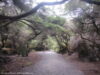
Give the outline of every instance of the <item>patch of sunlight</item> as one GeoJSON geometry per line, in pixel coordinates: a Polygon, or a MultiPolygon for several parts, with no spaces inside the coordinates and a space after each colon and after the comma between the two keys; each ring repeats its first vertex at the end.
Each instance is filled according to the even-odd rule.
{"type": "Polygon", "coordinates": [[[52,55],[50,54],[56,54],[56,52],[55,52],[51,50],[52,51],[46,51],[43,53],[48,54],[52,55]]]}

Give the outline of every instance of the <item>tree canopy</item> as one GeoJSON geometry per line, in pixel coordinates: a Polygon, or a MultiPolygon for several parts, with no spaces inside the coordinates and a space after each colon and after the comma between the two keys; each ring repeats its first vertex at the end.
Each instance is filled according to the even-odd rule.
{"type": "Polygon", "coordinates": [[[47,50],[51,49],[54,50],[59,53],[68,53],[79,52],[79,57],[84,56],[86,53],[88,58],[92,58],[92,56],[89,54],[87,53],[92,53],[93,57],[98,58],[99,60],[100,56],[98,55],[100,47],[99,46],[100,44],[98,43],[97,43],[100,33],[100,23],[98,22],[99,20],[100,1],[98,0],[58,0],[50,2],[37,2],[34,0],[0,0],[0,46],[1,52],[8,49],[8,48],[12,48],[15,53],[20,54],[24,56],[28,56],[26,55],[32,50],[47,50]],[[60,11],[56,10],[56,6],[61,6],[59,9],[59,10],[60,11]],[[71,42],[73,39],[74,38],[75,43],[71,43],[71,42]],[[87,51],[86,52],[82,45],[85,47],[86,47],[87,51]],[[60,15],[55,14],[58,12],[59,13],[62,12],[60,15]],[[74,46],[76,45],[71,45],[77,43],[77,47],[74,46]],[[97,38],[93,38],[96,36],[97,36],[97,38]],[[75,40],[77,36],[77,38],[79,39],[75,40]],[[86,45],[83,44],[88,44],[86,45]]]}

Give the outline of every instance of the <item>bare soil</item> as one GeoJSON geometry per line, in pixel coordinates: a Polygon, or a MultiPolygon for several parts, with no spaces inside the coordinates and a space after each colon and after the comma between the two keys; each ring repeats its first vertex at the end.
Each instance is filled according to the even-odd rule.
{"type": "MultiPolygon", "coordinates": [[[[30,52],[32,53],[29,53],[28,57],[23,57],[15,55],[16,56],[10,56],[11,61],[7,64],[5,65],[4,66],[5,72],[16,72],[20,70],[25,67],[32,65],[33,65],[41,59],[41,55],[39,55],[35,52],[30,52]]],[[[86,61],[88,62],[84,61],[86,62],[80,60],[77,55],[78,54],[74,54],[70,56],[69,56],[66,54],[64,55],[63,56],[66,61],[67,62],[68,62],[73,65],[84,73],[84,75],[100,75],[100,62],[90,62],[86,61]]]]}
{"type": "Polygon", "coordinates": [[[76,53],[74,54],[70,56],[69,56],[65,54],[64,57],[67,62],[69,61],[70,63],[76,66],[79,70],[83,71],[85,75],[100,75],[100,61],[98,62],[92,62],[86,61],[82,61],[79,59],[77,54],[76,53]]]}
{"type": "Polygon", "coordinates": [[[11,61],[4,65],[3,64],[4,70],[4,72],[16,72],[20,70],[25,67],[32,65],[33,65],[39,60],[41,56],[38,55],[34,52],[30,52],[32,53],[29,53],[28,57],[22,57],[17,55],[11,56],[8,57],[12,60],[11,61]]]}

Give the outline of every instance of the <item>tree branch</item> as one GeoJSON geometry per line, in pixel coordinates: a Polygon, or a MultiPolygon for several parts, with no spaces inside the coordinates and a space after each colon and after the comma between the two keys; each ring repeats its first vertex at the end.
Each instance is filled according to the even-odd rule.
{"type": "Polygon", "coordinates": [[[91,25],[92,23],[95,28],[98,35],[100,35],[100,32],[98,31],[100,31],[97,25],[96,26],[96,21],[94,17],[95,16],[92,16],[88,14],[86,14],[88,18],[89,16],[89,18],[92,22],[91,25]]]}
{"type": "Polygon", "coordinates": [[[6,19],[13,20],[17,20],[30,15],[36,13],[38,9],[42,7],[47,5],[48,6],[61,4],[65,3],[65,2],[69,0],[61,0],[63,1],[50,2],[43,2],[39,4],[31,10],[29,12],[16,16],[6,16],[0,15],[0,20],[5,20],[6,19]]]}
{"type": "Polygon", "coordinates": [[[98,0],[99,1],[93,0],[82,0],[80,1],[84,1],[88,3],[93,4],[100,5],[100,1],[98,0]]]}
{"type": "Polygon", "coordinates": [[[30,9],[30,7],[28,5],[24,4],[22,0],[13,0],[14,5],[21,9],[21,10],[25,11],[29,11],[30,9]]]}

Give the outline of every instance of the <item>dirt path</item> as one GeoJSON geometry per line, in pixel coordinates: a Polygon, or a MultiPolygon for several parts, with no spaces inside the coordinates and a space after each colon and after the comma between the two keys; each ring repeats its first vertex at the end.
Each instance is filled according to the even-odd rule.
{"type": "Polygon", "coordinates": [[[68,62],[65,61],[63,57],[63,56],[53,52],[38,52],[37,54],[41,56],[41,58],[38,62],[33,65],[27,66],[29,67],[24,67],[21,71],[22,74],[23,72],[23,75],[27,74],[28,75],[84,75],[82,71],[79,70],[74,66],[68,62]]]}

